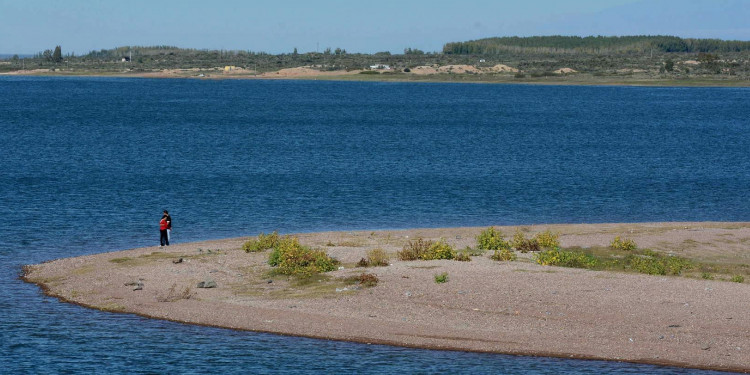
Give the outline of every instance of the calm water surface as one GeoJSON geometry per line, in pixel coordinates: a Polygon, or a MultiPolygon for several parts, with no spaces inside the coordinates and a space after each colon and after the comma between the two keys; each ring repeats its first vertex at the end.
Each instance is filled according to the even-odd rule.
{"type": "Polygon", "coordinates": [[[3,373],[282,373],[468,373],[549,374],[650,373],[673,374],[709,372],[627,364],[420,350],[324,341],[190,326],[89,310],[44,297],[36,287],[17,280],[21,266],[52,259],[157,244],[156,222],[165,207],[173,214],[177,242],[251,235],[276,229],[287,232],[508,224],[701,220],[750,221],[750,89],[719,88],[541,87],[534,86],[290,81],[225,81],[1,77],[0,88],[0,285],[5,295],[0,301],[0,365],[3,373]]]}

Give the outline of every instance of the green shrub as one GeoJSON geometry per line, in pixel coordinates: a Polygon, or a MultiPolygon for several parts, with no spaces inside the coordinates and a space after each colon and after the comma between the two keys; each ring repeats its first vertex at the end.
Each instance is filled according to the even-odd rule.
{"type": "Polygon", "coordinates": [[[733,277],[732,275],[731,281],[734,282],[739,283],[743,283],[744,281],[744,276],[740,275],[734,275],[733,277]]]}
{"type": "Polygon", "coordinates": [[[378,248],[367,251],[367,261],[369,265],[374,266],[388,266],[390,258],[388,254],[382,249],[378,248]]]}
{"type": "Polygon", "coordinates": [[[438,241],[433,243],[429,246],[427,251],[422,257],[423,260],[450,259],[455,258],[456,254],[455,249],[442,238],[438,241]]]}
{"type": "Polygon", "coordinates": [[[543,251],[534,255],[534,260],[541,265],[591,269],[597,266],[598,261],[594,256],[581,252],[565,251],[555,248],[555,249],[543,251]]]}
{"type": "Polygon", "coordinates": [[[560,234],[552,232],[549,229],[545,231],[537,234],[534,238],[538,244],[541,248],[550,249],[555,249],[560,247],[560,243],[559,238],[560,234]]]}
{"type": "Polygon", "coordinates": [[[496,231],[494,227],[490,227],[485,230],[483,230],[477,238],[478,244],[479,249],[491,250],[495,250],[510,249],[510,245],[504,238],[504,236],[501,231],[497,230],[496,231]]]}
{"type": "Polygon", "coordinates": [[[637,249],[636,243],[631,239],[621,239],[620,236],[616,236],[610,244],[610,246],[612,249],[624,251],[633,251],[637,249]]]}
{"type": "Polygon", "coordinates": [[[275,231],[270,234],[260,233],[256,239],[251,239],[244,243],[242,248],[246,252],[256,252],[263,251],[269,249],[274,248],[279,241],[281,236],[275,231]]]}
{"type": "Polygon", "coordinates": [[[296,237],[285,237],[280,239],[269,255],[269,260],[268,262],[271,266],[278,267],[276,271],[281,274],[289,275],[308,276],[312,274],[331,271],[335,270],[339,262],[335,259],[328,256],[324,251],[314,250],[300,244],[296,237]]]}
{"type": "Polygon", "coordinates": [[[703,272],[701,276],[704,279],[709,280],[713,280],[714,278],[711,274],[707,272],[703,272]]]}
{"type": "Polygon", "coordinates": [[[442,283],[446,283],[449,279],[447,271],[442,273],[434,275],[434,276],[435,283],[439,283],[438,284],[442,283]]]}
{"type": "Polygon", "coordinates": [[[519,227],[515,231],[510,243],[511,247],[515,249],[519,249],[519,247],[523,245],[523,244],[526,240],[526,238],[523,232],[519,227]]]}
{"type": "Polygon", "coordinates": [[[493,254],[490,258],[493,260],[498,261],[513,261],[517,259],[517,255],[515,253],[508,249],[503,249],[501,250],[495,250],[493,254]]]}

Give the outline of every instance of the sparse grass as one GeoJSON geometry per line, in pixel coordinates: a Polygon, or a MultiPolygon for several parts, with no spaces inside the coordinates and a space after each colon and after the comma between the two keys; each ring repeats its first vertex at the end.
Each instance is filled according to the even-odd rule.
{"type": "Polygon", "coordinates": [[[444,273],[436,274],[434,275],[434,279],[435,283],[442,284],[440,283],[445,283],[449,281],[449,277],[447,272],[442,272],[444,273]]]}
{"type": "Polygon", "coordinates": [[[363,287],[373,287],[377,285],[379,281],[378,277],[374,274],[368,273],[361,273],[363,274],[348,277],[344,280],[352,284],[357,284],[363,287]]]}
{"type": "Polygon", "coordinates": [[[454,259],[454,260],[459,261],[471,261],[471,256],[466,252],[461,252],[457,253],[454,259]]]}
{"type": "Polygon", "coordinates": [[[701,275],[701,278],[707,280],[713,280],[714,278],[711,274],[707,272],[703,272],[701,275]]]}
{"type": "Polygon", "coordinates": [[[489,257],[493,260],[498,261],[514,261],[517,259],[517,255],[512,251],[509,249],[503,249],[499,250],[495,250],[493,254],[489,257]]]}
{"type": "Polygon", "coordinates": [[[481,256],[485,254],[487,250],[483,249],[475,248],[468,246],[461,250],[461,252],[466,254],[470,256],[481,256]]]}
{"type": "Polygon", "coordinates": [[[555,249],[543,251],[534,255],[534,259],[538,264],[546,266],[556,266],[592,269],[598,264],[598,260],[594,256],[582,252],[566,251],[557,248],[555,249]]]}
{"type": "Polygon", "coordinates": [[[177,284],[175,282],[168,291],[166,296],[162,297],[158,297],[157,300],[161,302],[173,302],[184,299],[190,299],[193,295],[192,291],[190,286],[186,286],[182,291],[177,291],[177,284]]]}
{"type": "Polygon", "coordinates": [[[388,254],[381,248],[378,248],[367,251],[367,260],[369,265],[376,266],[388,266],[390,258],[388,254]]]}
{"type": "Polygon", "coordinates": [[[108,260],[112,263],[124,266],[139,266],[148,264],[155,261],[164,260],[172,260],[180,258],[192,258],[192,256],[183,255],[160,252],[151,252],[153,253],[141,255],[137,257],[127,257],[115,258],[108,260]]]}
{"type": "Polygon", "coordinates": [[[732,282],[740,283],[744,283],[744,276],[740,275],[733,275],[731,279],[732,282]]]}

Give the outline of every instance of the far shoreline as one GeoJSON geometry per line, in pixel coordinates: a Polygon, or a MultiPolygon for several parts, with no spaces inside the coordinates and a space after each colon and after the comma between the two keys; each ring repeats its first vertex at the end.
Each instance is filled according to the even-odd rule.
{"type": "Polygon", "coordinates": [[[327,74],[330,72],[321,72],[321,74],[286,76],[274,76],[272,71],[255,76],[250,74],[236,75],[237,74],[226,75],[218,74],[202,77],[195,75],[154,72],[135,73],[111,72],[39,72],[27,71],[21,72],[0,73],[0,77],[85,77],[118,78],[183,79],[208,80],[212,81],[223,80],[285,80],[361,82],[438,83],[497,84],[543,86],[592,86],[611,87],[615,86],[632,87],[687,87],[724,88],[743,88],[750,87],[750,80],[717,79],[709,78],[685,79],[663,79],[645,78],[623,79],[623,77],[608,77],[602,78],[584,74],[563,75],[556,77],[545,77],[516,79],[512,76],[488,77],[483,77],[479,75],[455,74],[413,75],[405,73],[372,75],[354,74],[334,72],[340,74],[327,74]]]}
{"type": "MultiPolygon", "coordinates": [[[[267,253],[246,253],[240,249],[248,237],[180,244],[164,248],[150,247],[62,259],[24,267],[23,280],[38,285],[46,295],[89,308],[198,325],[312,338],[417,348],[627,362],[724,371],[750,372],[750,338],[735,335],[750,329],[750,319],[740,304],[747,292],[747,284],[673,276],[664,277],[542,266],[522,257],[517,262],[497,262],[481,255],[470,262],[440,261],[400,261],[392,257],[390,267],[356,268],[353,264],[369,249],[380,247],[392,254],[413,238],[445,238],[458,248],[474,243],[476,234],[483,228],[428,228],[424,229],[299,233],[300,242],[322,249],[341,260],[344,268],[331,273],[324,283],[306,286],[296,285],[292,279],[268,276],[267,253]],[[370,271],[382,281],[374,288],[343,290],[339,278],[370,271]],[[438,271],[449,272],[450,282],[436,285],[431,278],[438,271]],[[198,281],[210,278],[219,285],[214,289],[193,289],[198,281]],[[127,285],[135,280],[145,286],[137,292],[127,285]]],[[[601,246],[621,234],[657,251],[723,262],[744,262],[750,237],[750,223],[702,223],[657,223],[561,224],[497,227],[508,235],[516,228],[532,233],[548,229],[559,232],[564,246],[601,246]]]]}

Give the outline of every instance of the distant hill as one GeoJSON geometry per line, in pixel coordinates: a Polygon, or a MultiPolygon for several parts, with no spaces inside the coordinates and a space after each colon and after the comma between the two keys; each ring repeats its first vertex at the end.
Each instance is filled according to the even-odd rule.
{"type": "Polygon", "coordinates": [[[463,42],[455,42],[444,44],[443,53],[450,54],[496,55],[509,53],[520,54],[525,52],[536,53],[544,52],[555,53],[641,53],[653,50],[660,52],[714,53],[723,52],[737,52],[750,51],[750,41],[731,41],[715,39],[701,39],[683,38],[672,36],[590,36],[586,37],[559,36],[509,37],[496,37],[463,42]]]}

